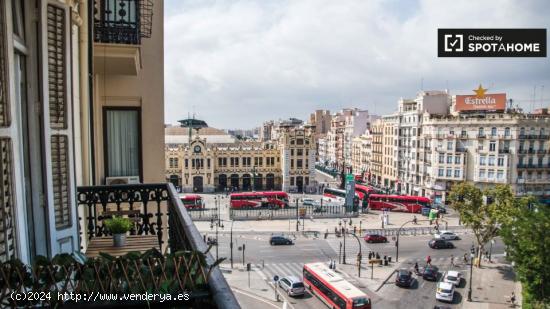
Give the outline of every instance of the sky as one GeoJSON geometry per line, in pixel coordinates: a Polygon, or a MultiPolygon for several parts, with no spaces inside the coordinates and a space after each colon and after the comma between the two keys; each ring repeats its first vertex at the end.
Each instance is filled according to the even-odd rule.
{"type": "Polygon", "coordinates": [[[294,117],[306,120],[315,109],[327,109],[334,112],[347,107],[366,109],[372,114],[382,115],[395,112],[399,98],[414,98],[420,90],[449,90],[451,94],[470,94],[481,83],[491,94],[504,92],[525,110],[550,106],[550,58],[437,58],[437,28],[550,28],[550,0],[514,1],[385,0],[277,0],[165,0],[164,32],[165,58],[165,122],[173,124],[193,113],[212,127],[223,128],[252,128],[267,120],[294,117]]]}

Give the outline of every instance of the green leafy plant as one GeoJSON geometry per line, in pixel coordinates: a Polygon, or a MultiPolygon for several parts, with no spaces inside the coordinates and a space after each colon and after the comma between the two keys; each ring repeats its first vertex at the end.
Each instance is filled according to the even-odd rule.
{"type": "Polygon", "coordinates": [[[108,230],[113,234],[124,234],[129,231],[132,227],[132,223],[128,218],[120,217],[114,217],[105,221],[105,224],[108,230]]]}

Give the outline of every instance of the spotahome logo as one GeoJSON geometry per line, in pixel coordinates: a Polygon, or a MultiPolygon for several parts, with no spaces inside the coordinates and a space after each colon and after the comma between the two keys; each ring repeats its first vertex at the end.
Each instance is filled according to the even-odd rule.
{"type": "Polygon", "coordinates": [[[547,57],[546,37],[546,29],[438,29],[438,57],[547,57]]]}

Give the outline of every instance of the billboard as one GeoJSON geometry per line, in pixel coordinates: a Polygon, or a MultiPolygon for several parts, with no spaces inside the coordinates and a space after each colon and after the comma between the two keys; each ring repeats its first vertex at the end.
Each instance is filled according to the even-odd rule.
{"type": "Polygon", "coordinates": [[[470,111],[501,110],[505,110],[506,106],[506,93],[489,94],[485,93],[487,89],[482,88],[481,85],[476,90],[472,90],[476,93],[473,95],[456,95],[455,107],[455,111],[470,111]]]}

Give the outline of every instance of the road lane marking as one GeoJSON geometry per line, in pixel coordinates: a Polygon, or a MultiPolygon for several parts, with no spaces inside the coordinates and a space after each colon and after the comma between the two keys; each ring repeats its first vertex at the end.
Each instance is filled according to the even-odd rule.
{"type": "MultiPolygon", "coordinates": [[[[240,293],[249,297],[267,304],[279,309],[280,307],[276,306],[278,305],[273,304],[270,302],[261,298],[250,293],[245,292],[236,288],[233,288],[234,291],[238,293],[240,293]]],[[[288,305],[292,308],[294,307],[289,304],[286,305],[288,305]]],[[[288,301],[287,302],[288,304],[288,301]]]]}

